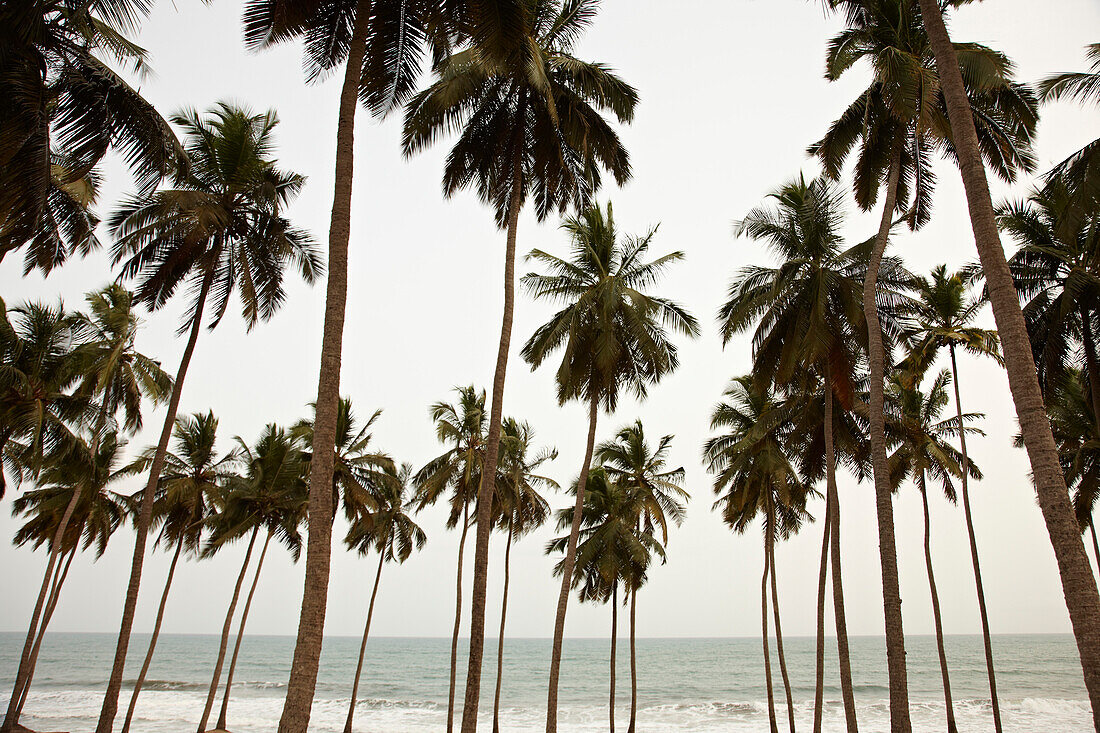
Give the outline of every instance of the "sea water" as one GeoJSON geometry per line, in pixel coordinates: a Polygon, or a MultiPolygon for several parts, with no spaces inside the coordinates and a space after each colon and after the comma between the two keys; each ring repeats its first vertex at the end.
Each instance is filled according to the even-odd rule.
{"type": "MultiPolygon", "coordinates": [[[[761,641],[749,638],[728,639],[638,639],[638,730],[731,733],[769,729],[761,641]]],[[[1058,635],[994,636],[998,689],[1005,731],[1058,733],[1091,730],[1091,714],[1072,637],[1058,635]]],[[[450,639],[380,638],[369,641],[356,714],[356,730],[388,733],[443,731],[447,717],[450,639]]],[[[22,722],[35,730],[84,732],[94,729],[114,649],[113,635],[52,633],[44,644],[22,722]]],[[[193,730],[202,711],[217,650],[216,636],[163,635],[136,711],[132,733],[176,733],[193,730]]],[[[245,638],[230,700],[228,726],[233,733],[269,733],[277,728],[294,645],[294,638],[254,636],[245,638]]],[[[561,677],[559,731],[603,731],[608,729],[609,641],[604,639],[566,639],[561,677]]],[[[543,731],[550,648],[546,639],[506,639],[501,712],[502,731],[543,731]]],[[[986,669],[980,636],[953,636],[946,638],[956,719],[961,732],[993,730],[986,669]]],[[[342,732],[360,640],[334,636],[325,641],[310,728],[317,733],[342,732]]],[[[883,638],[851,637],[850,642],[854,688],[860,729],[871,732],[888,730],[888,691],[883,638]]],[[[933,637],[910,637],[906,639],[911,710],[914,731],[941,733],[945,729],[942,681],[933,637]]],[[[809,731],[812,726],[816,643],[810,637],[784,639],[797,728],[809,731]]],[[[843,731],[845,719],[838,682],[835,641],[828,639],[824,730],[843,731]]],[[[0,634],[0,704],[6,706],[22,642],[21,634],[0,634]]],[[[630,703],[630,672],[627,640],[621,637],[618,647],[616,724],[625,731],[630,703]]],[[[490,730],[496,665],[496,642],[487,640],[481,700],[482,730],[490,730]]],[[[120,727],[149,636],[134,634],[116,729],[120,727]]],[[[786,731],[786,703],[773,642],[772,661],[779,728],[786,731]]],[[[456,705],[461,709],[466,656],[464,639],[460,646],[456,705]]]]}

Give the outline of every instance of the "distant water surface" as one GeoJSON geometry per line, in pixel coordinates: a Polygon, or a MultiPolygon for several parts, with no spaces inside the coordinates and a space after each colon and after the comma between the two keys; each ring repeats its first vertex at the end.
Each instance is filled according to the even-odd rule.
{"type": "MultiPolygon", "coordinates": [[[[761,643],[753,639],[639,639],[638,730],[731,733],[768,730],[761,643]]],[[[1059,635],[995,636],[994,645],[1004,730],[1018,733],[1090,731],[1091,716],[1073,638],[1059,635]]],[[[445,729],[450,639],[381,638],[369,640],[355,730],[388,733],[415,733],[445,729]]],[[[115,636],[104,634],[51,634],[45,643],[22,722],[36,730],[84,732],[94,729],[114,649],[115,636]]],[[[134,719],[133,733],[178,733],[192,730],[202,710],[217,649],[216,636],[163,635],[134,719]]],[[[269,733],[276,729],[293,649],[293,637],[246,637],[230,703],[228,723],[233,733],[269,733]]],[[[567,640],[562,670],[560,731],[607,731],[608,640],[567,640]]],[[[546,639],[506,639],[501,727],[505,731],[542,732],[550,645],[546,639]]],[[[962,733],[993,730],[984,659],[979,636],[954,636],[947,639],[956,716],[962,733]]],[[[319,733],[339,733],[343,728],[360,640],[336,636],[326,639],[310,729],[319,733]]],[[[850,643],[860,728],[866,731],[888,731],[888,691],[883,638],[852,637],[850,643]]],[[[907,638],[908,669],[914,731],[933,733],[945,731],[940,674],[932,637],[907,638]]],[[[811,730],[814,692],[814,639],[801,637],[784,639],[798,729],[811,730]]],[[[843,731],[844,720],[836,671],[835,644],[827,647],[826,732],[843,731]]],[[[7,705],[22,641],[22,634],[0,634],[0,704],[7,705]]],[[[627,639],[619,640],[617,725],[625,731],[629,710],[630,682],[627,639]]],[[[490,639],[486,647],[482,701],[483,729],[489,732],[496,665],[496,643],[490,639]]],[[[116,729],[120,728],[132,683],[145,652],[148,635],[134,634],[116,729]]],[[[785,698],[773,647],[773,670],[781,731],[786,729],[785,698]]],[[[462,648],[457,704],[461,705],[466,652],[462,648]]]]}

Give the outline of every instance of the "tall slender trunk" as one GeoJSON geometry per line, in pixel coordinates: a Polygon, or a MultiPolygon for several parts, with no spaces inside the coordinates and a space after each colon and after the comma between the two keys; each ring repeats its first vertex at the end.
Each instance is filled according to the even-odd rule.
{"type": "Polygon", "coordinates": [[[1100,543],[1097,539],[1097,535],[1093,519],[1090,513],[1089,522],[1089,527],[1093,544],[1094,554],[1096,558],[1098,574],[1100,572],[1100,543]]]}
{"type": "Polygon", "coordinates": [[[941,612],[937,587],[935,581],[930,545],[930,517],[927,494],[927,489],[925,472],[921,470],[918,477],[918,486],[922,500],[924,523],[924,555],[932,605],[936,636],[937,649],[944,692],[945,707],[948,733],[957,733],[957,727],[954,714],[948,667],[943,636],[941,612]]]}
{"type": "Polygon", "coordinates": [[[926,32],[935,55],[967,198],[972,226],[1004,354],[1009,383],[1028,455],[1039,503],[1057,561],[1067,607],[1080,654],[1084,681],[1089,694],[1095,727],[1100,728],[1100,610],[1100,599],[1059,463],[1057,450],[1045,410],[1018,296],[1001,245],[973,119],[963,83],[956,52],[949,37],[938,0],[919,0],[926,32]]]}
{"type": "Polygon", "coordinates": [[[514,280],[516,241],[519,214],[523,203],[522,169],[517,158],[514,166],[513,189],[508,215],[504,276],[504,298],[502,322],[493,386],[492,400],[485,458],[480,485],[472,587],[469,653],[461,731],[465,733],[475,733],[478,717],[483,656],[490,532],[492,528],[491,513],[499,449],[505,382],[514,311],[514,280]]]}
{"type": "Polygon", "coordinates": [[[129,733],[130,727],[136,707],[136,703],[150,666],[156,647],[166,607],[166,603],[173,580],[176,567],[183,545],[183,537],[182,533],[177,542],[165,583],[148,649],[141,669],[134,686],[124,722],[122,733],[129,733]]]}
{"type": "Polygon", "coordinates": [[[333,500],[331,491],[340,389],[343,333],[347,296],[348,251],[350,238],[354,165],[354,125],[369,23],[370,0],[357,0],[340,98],[336,138],[334,195],[330,219],[326,300],[314,425],[308,510],[308,534],[303,592],[297,637],[278,733],[307,733],[321,654],[327,606],[332,544],[333,500]]]}
{"type": "Polygon", "coordinates": [[[769,564],[771,568],[770,577],[773,620],[776,638],[776,647],[785,694],[787,707],[790,733],[795,733],[795,725],[793,705],[793,699],[784,651],[777,586],[774,542],[770,552],[769,564]]]}
{"type": "Polygon", "coordinates": [[[227,729],[227,713],[233,680],[249,612],[256,589],[270,540],[273,534],[269,531],[265,540],[255,571],[254,576],[241,617],[223,693],[223,699],[216,728],[223,730],[227,729]]]}
{"type": "Polygon", "coordinates": [[[16,721],[20,717],[32,684],[37,661],[47,628],[56,607],[61,589],[67,577],[69,569],[77,550],[76,545],[69,552],[55,577],[32,651],[30,661],[30,670],[22,690],[16,711],[16,721]]]}
{"type": "Polygon", "coordinates": [[[968,470],[969,462],[965,434],[956,357],[954,344],[950,344],[949,348],[960,438],[960,445],[963,467],[961,478],[961,492],[973,566],[976,590],[983,633],[983,641],[991,700],[995,733],[1002,733],[1002,727],[998,696],[990,631],[977,545],[968,490],[968,470]]]}
{"type": "Polygon", "coordinates": [[[463,511],[463,524],[458,551],[456,578],[456,593],[455,616],[451,645],[449,691],[447,721],[447,733],[453,732],[456,685],[458,640],[460,631],[462,600],[462,583],[464,546],[469,528],[468,503],[464,498],[463,511]]]}
{"type": "Polygon", "coordinates": [[[637,587],[633,587],[630,592],[631,599],[630,604],[629,631],[631,682],[631,702],[630,715],[627,733],[635,733],[636,725],[637,701],[637,672],[636,649],[636,601],[637,587]]]}
{"type": "Polygon", "coordinates": [[[367,642],[377,593],[379,588],[380,578],[385,558],[385,552],[381,552],[369,604],[352,690],[348,713],[344,728],[344,733],[352,733],[354,713],[357,701],[357,696],[365,654],[365,650],[367,642]]]}
{"type": "Polygon", "coordinates": [[[778,733],[773,687],[769,645],[768,618],[768,583],[770,567],[770,548],[772,541],[771,517],[767,517],[765,523],[765,542],[763,572],[761,578],[761,618],[763,657],[769,720],[769,726],[771,733],[778,733]]]}
{"type": "Polygon", "coordinates": [[[565,621],[582,516],[584,496],[592,458],[599,406],[599,395],[594,393],[589,399],[589,427],[585,455],[580,473],[572,523],[563,564],[562,583],[557,604],[551,661],[549,673],[548,696],[546,722],[546,733],[557,733],[558,688],[565,621]]]}
{"type": "MultiPolygon", "coordinates": [[[[891,729],[894,733],[909,733],[912,729],[909,711],[904,637],[893,512],[893,492],[890,484],[885,431],[884,401],[885,359],[882,330],[877,307],[877,289],[880,266],[888,241],[895,207],[900,176],[901,151],[899,146],[892,155],[888,174],[886,195],[879,229],[868,265],[863,297],[863,308],[868,331],[870,430],[870,439],[877,514],[890,695],[891,729]]],[[[853,730],[854,719],[849,718],[849,730],[853,730]]]]}
{"type": "Polygon", "coordinates": [[[829,535],[834,617],[836,632],[842,697],[848,733],[857,733],[857,723],[846,624],[840,552],[841,552],[841,523],[839,499],[835,475],[835,463],[828,466],[827,487],[827,500],[830,504],[830,516],[831,526],[829,535]]]}
{"type": "MultiPolygon", "coordinates": [[[[826,506],[819,571],[817,605],[816,666],[816,676],[813,733],[821,733],[823,718],[824,669],[824,650],[825,596],[827,580],[829,539],[832,521],[831,502],[826,499],[826,506]]],[[[835,468],[835,454],[833,412],[833,396],[829,371],[827,366],[824,384],[824,417],[823,426],[826,455],[827,482],[830,481],[829,474],[835,468]]]]}
{"type": "Polygon", "coordinates": [[[207,297],[214,275],[214,270],[208,270],[204,276],[198,295],[189,335],[179,366],[167,408],[164,422],[155,453],[149,469],[149,477],[142,494],[139,517],[137,523],[134,553],[113,664],[95,733],[111,733],[118,706],[118,702],[137,602],[149,528],[151,523],[153,505],[159,478],[164,466],[187,371],[197,341],[207,297]]]}
{"type": "Polygon", "coordinates": [[[506,544],[504,570],[504,579],[501,612],[500,627],[498,637],[497,671],[494,698],[493,723],[493,733],[500,733],[499,720],[499,715],[502,685],[503,665],[503,654],[510,574],[510,551],[513,539],[513,521],[510,521],[506,544]]]}
{"type": "Polygon", "coordinates": [[[197,729],[197,733],[205,733],[209,717],[211,713],[228,644],[228,639],[237,602],[245,578],[259,528],[253,530],[228,608],[221,635],[219,649],[205,705],[197,729]]]}
{"type": "Polygon", "coordinates": [[[612,615],[610,655],[609,700],[609,715],[610,733],[614,733],[615,729],[616,665],[617,623],[617,590],[618,586],[617,583],[613,585],[611,602],[612,610],[612,615]]]}

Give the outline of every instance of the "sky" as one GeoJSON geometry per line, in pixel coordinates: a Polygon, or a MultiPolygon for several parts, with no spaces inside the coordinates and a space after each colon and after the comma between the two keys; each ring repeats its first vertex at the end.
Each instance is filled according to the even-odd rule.
{"type": "MultiPolygon", "coordinates": [[[[686,468],[688,519],[670,536],[667,564],[654,569],[637,602],[638,635],[648,637],[758,635],[762,536],[756,528],[735,536],[711,509],[714,495],[700,458],[712,409],[730,379],[749,370],[752,352],[747,335],[722,346],[714,318],[732,276],[742,265],[772,262],[763,246],[733,236],[732,224],[793,175],[818,173],[804,152],[868,82],[868,70],[858,67],[836,83],[823,79],[824,46],[840,26],[812,0],[605,0],[601,14],[576,51],[583,58],[609,63],[641,93],[634,123],[621,129],[635,177],[621,189],[605,188],[598,199],[613,201],[620,231],[639,234],[660,223],[650,252],[684,251],[686,256],[658,287],[701,319],[704,334],[692,343],[680,338],[681,368],[652,389],[642,405],[625,398],[613,416],[600,416],[599,441],[640,417],[650,438],[674,434],[669,463],[686,468]]],[[[504,240],[488,210],[470,192],[443,199],[439,183],[448,140],[408,161],[400,155],[400,115],[378,122],[361,111],[357,119],[355,186],[342,386],[361,416],[381,407],[375,445],[418,467],[442,451],[427,414],[430,403],[453,398],[455,386],[491,383],[500,325],[504,240]]],[[[308,176],[307,185],[287,216],[324,244],[331,205],[338,78],[307,86],[295,45],[251,55],[241,43],[241,0],[160,0],[137,39],[149,50],[155,74],[140,82],[141,91],[164,114],[227,100],[279,113],[276,154],[281,166],[308,176]]],[[[965,410],[985,413],[985,435],[968,445],[985,478],[970,489],[993,633],[1069,632],[1056,565],[1028,476],[1026,456],[1010,444],[1017,427],[1005,375],[994,363],[966,357],[959,363],[965,410]]],[[[304,416],[316,390],[325,285],[307,287],[292,277],[282,311],[248,333],[235,303],[215,332],[202,332],[186,381],[179,413],[213,410],[220,419],[220,448],[228,452],[235,434],[252,443],[267,423],[289,424],[304,416]]],[[[991,0],[961,9],[949,23],[954,39],[987,43],[1012,57],[1024,82],[1085,66],[1083,49],[1100,27],[1100,5],[1093,0],[991,0]]],[[[449,636],[453,618],[458,532],[445,530],[446,509],[437,506],[417,516],[429,537],[425,550],[383,572],[372,632],[382,636],[449,636]]],[[[517,352],[554,307],[519,294],[517,302],[504,412],[534,424],[538,445],[556,446],[560,456],[544,471],[565,485],[579,472],[588,421],[581,405],[557,405],[551,365],[532,373],[517,352]]],[[[847,627],[853,636],[884,633],[873,487],[840,475],[847,627]]],[[[121,530],[98,562],[87,552],[76,559],[50,629],[110,633],[117,629],[133,548],[133,532],[121,530]]],[[[165,633],[218,633],[244,550],[243,543],[179,568],[164,622],[165,633]]],[[[958,172],[941,162],[933,219],[920,233],[895,236],[890,248],[918,273],[944,262],[952,269],[977,259],[958,172]]],[[[932,546],[946,633],[981,632],[962,510],[932,495],[932,546]]],[[[556,532],[547,526],[513,547],[508,633],[519,638],[551,636],[559,583],[542,548],[556,532]]],[[[788,635],[813,635],[821,521],[775,549],[783,622],[788,635]]],[[[922,550],[922,511],[916,487],[905,485],[896,500],[897,544],[906,633],[932,634],[933,624],[922,550]]],[[[100,252],[49,275],[22,277],[19,255],[0,263],[0,292],[9,305],[33,298],[81,306],[83,295],[113,278],[108,257],[100,252]]],[[[251,634],[295,634],[305,564],[272,547],[248,622],[251,634]]],[[[375,563],[347,552],[334,545],[326,634],[360,634],[375,563]]],[[[47,556],[0,543],[0,632],[25,629],[47,556]]],[[[1100,114],[1070,102],[1044,107],[1036,151],[1042,171],[1095,137],[1100,114]]],[[[184,343],[175,334],[185,300],[179,294],[164,310],[146,315],[137,346],[174,371],[184,343]]],[[[567,240],[556,217],[539,223],[528,206],[519,223],[518,251],[566,252],[567,240]]],[[[170,555],[160,547],[146,563],[135,630],[150,630],[170,555]]],[[[604,636],[610,609],[570,602],[567,636],[604,636]]],[[[504,536],[492,538],[487,625],[495,633],[502,581],[504,536]]],[[[99,206],[104,214],[133,187],[124,166],[110,160],[99,206]]],[[[844,233],[854,243],[875,232],[879,213],[859,214],[851,203],[844,233]]],[[[156,440],[164,410],[146,408],[144,431],[129,442],[132,453],[156,440]]],[[[0,510],[0,538],[13,536],[20,523],[10,516],[11,486],[0,510]]],[[[1027,182],[993,183],[995,200],[1025,195],[1027,182]]],[[[555,509],[572,501],[559,493],[548,497],[555,509]]],[[[119,489],[140,488],[136,478],[119,489]]]]}

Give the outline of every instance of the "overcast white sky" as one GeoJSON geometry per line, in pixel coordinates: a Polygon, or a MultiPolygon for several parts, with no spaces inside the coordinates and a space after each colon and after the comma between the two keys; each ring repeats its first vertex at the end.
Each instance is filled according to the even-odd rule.
{"type": "MultiPolygon", "coordinates": [[[[760,534],[733,536],[710,510],[713,490],[699,458],[712,408],[728,379],[749,369],[747,338],[722,348],[713,319],[734,271],[768,256],[760,246],[731,237],[731,224],[792,174],[816,172],[803,153],[868,80],[862,69],[831,85],[822,78],[824,46],[839,25],[810,0],[609,0],[578,53],[613,65],[642,94],[634,125],[621,132],[634,164],[634,180],[621,190],[607,189],[623,232],[640,232],[660,221],[653,254],[681,248],[688,256],[661,285],[662,292],[684,303],[704,324],[704,337],[682,347],[682,367],[639,405],[625,400],[615,416],[603,419],[598,438],[641,416],[650,435],[675,434],[671,461],[686,468],[692,499],[686,523],[670,537],[668,565],[655,569],[637,605],[640,636],[734,636],[759,634],[760,534]]],[[[439,191],[444,145],[409,162],[400,157],[400,119],[377,123],[359,113],[343,387],[362,415],[383,407],[376,440],[397,459],[419,465],[439,452],[426,408],[457,385],[490,383],[500,320],[503,241],[488,211],[469,193],[445,201],[439,191]]],[[[241,0],[161,0],[138,40],[150,50],[156,74],[141,89],[163,113],[225,99],[279,112],[278,155],[281,164],[310,178],[290,217],[325,243],[331,197],[337,80],[305,86],[297,46],[250,56],[240,41],[241,0]]],[[[994,364],[962,359],[961,378],[967,409],[986,413],[987,438],[974,440],[971,452],[987,476],[972,492],[993,632],[1065,632],[1069,627],[1052,552],[1029,482],[1025,455],[1010,445],[1016,426],[1005,376],[994,364]]],[[[233,434],[252,442],[266,422],[291,423],[315,396],[324,289],[293,283],[283,312],[248,335],[236,314],[200,338],[183,395],[180,414],[212,408],[221,419],[221,446],[228,451],[233,434]]],[[[1083,48],[1100,31],[1100,5],[1094,0],[992,0],[961,10],[951,24],[955,39],[988,43],[1015,58],[1023,81],[1084,67],[1083,48]]],[[[385,571],[373,628],[378,635],[447,636],[451,629],[457,532],[447,532],[439,508],[418,517],[430,537],[425,552],[385,571]]],[[[504,412],[532,421],[541,443],[558,446],[561,457],[546,470],[564,484],[577,474],[587,421],[579,405],[556,406],[552,366],[533,374],[518,358],[519,347],[552,310],[519,297],[504,412]]],[[[883,633],[873,488],[844,476],[840,483],[848,628],[853,635],[883,633]]],[[[101,560],[77,559],[51,628],[60,631],[115,631],[129,569],[133,534],[120,531],[101,560]]],[[[937,497],[933,504],[933,549],[947,633],[980,632],[962,512],[937,497]]],[[[166,616],[165,632],[217,633],[244,548],[240,545],[207,562],[181,566],[166,616]]],[[[891,250],[921,272],[942,261],[954,268],[976,258],[958,172],[942,165],[933,222],[918,235],[899,237],[891,250]]],[[[542,551],[550,529],[514,547],[509,633],[515,636],[549,636],[558,584],[542,551]]],[[[776,550],[785,628],[790,635],[813,634],[820,527],[816,523],[776,550]]],[[[918,492],[907,485],[896,503],[897,537],[907,633],[933,632],[921,547],[922,525],[918,492]]],[[[0,284],[6,302],[63,297],[71,308],[113,276],[103,254],[73,262],[48,278],[22,277],[19,255],[0,265],[0,284]]],[[[270,555],[249,623],[252,634],[294,634],[304,571],[277,548],[270,555]]],[[[327,634],[359,634],[374,566],[336,547],[333,559],[327,634]]],[[[46,557],[0,544],[5,603],[0,604],[0,630],[24,630],[46,557]]],[[[1044,108],[1037,155],[1044,169],[1095,136],[1100,115],[1067,103],[1044,108]]],[[[174,371],[183,343],[173,336],[183,303],[179,300],[148,318],[138,345],[174,371]]],[[[157,550],[146,564],[136,630],[149,630],[167,567],[167,554],[157,550]]],[[[519,228],[519,254],[536,247],[560,253],[567,242],[554,220],[540,224],[526,211],[519,228]]],[[[606,609],[571,604],[567,631],[572,637],[606,634],[606,609]]],[[[491,561],[489,627],[499,608],[503,538],[496,538],[491,561]]],[[[131,186],[122,168],[111,165],[102,197],[103,213],[131,186]]],[[[847,231],[853,241],[870,235],[878,217],[852,213],[847,231]]],[[[129,446],[136,451],[156,438],[164,412],[146,412],[146,431],[129,446]]],[[[15,534],[9,498],[0,511],[0,538],[15,534]]],[[[994,196],[1019,195],[1027,188],[996,185],[994,196]]]]}

